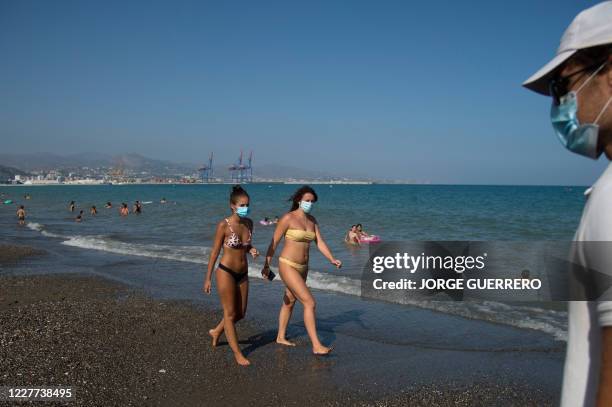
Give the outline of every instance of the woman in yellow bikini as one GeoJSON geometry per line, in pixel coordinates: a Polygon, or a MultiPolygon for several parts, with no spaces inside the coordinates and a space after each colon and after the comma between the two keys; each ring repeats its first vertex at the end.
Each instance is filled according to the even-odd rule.
{"type": "Polygon", "coordinates": [[[340,260],[335,259],[321,235],[316,219],[309,213],[317,199],[315,191],[310,186],[303,186],[294,193],[290,200],[292,204],[291,210],[280,219],[276,227],[272,241],[268,249],[262,274],[267,277],[269,270],[269,265],[274,255],[275,251],[283,236],[285,237],[285,243],[279,258],[279,273],[286,287],[279,316],[279,327],[276,342],[283,345],[296,346],[293,342],[288,341],[286,337],[286,331],[294,306],[296,299],[302,303],[304,310],[304,323],[312,344],[313,353],[317,355],[328,354],[333,349],[322,345],[316,332],[315,301],[306,284],[310,243],[314,241],[321,252],[335,267],[340,268],[342,264],[340,260]]]}
{"type": "Polygon", "coordinates": [[[255,258],[260,254],[252,245],[252,239],[253,221],[247,217],[249,210],[249,196],[243,188],[237,185],[233,187],[230,197],[230,206],[232,210],[232,215],[220,221],[217,226],[213,247],[210,254],[203,290],[207,294],[211,293],[212,270],[223,247],[223,253],[216,270],[217,288],[223,308],[223,318],[214,329],[209,330],[209,334],[212,338],[212,345],[216,346],[218,339],[224,331],[228,342],[238,364],[245,366],[250,364],[249,360],[244,356],[238,344],[235,323],[244,318],[247,306],[249,286],[247,252],[255,258]]]}

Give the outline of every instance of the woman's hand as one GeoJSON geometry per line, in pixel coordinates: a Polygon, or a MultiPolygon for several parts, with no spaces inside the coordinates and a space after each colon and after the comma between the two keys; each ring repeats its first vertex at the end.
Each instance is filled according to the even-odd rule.
{"type": "Polygon", "coordinates": [[[249,251],[250,254],[252,255],[253,259],[257,258],[260,254],[258,250],[254,247],[252,247],[249,251]]]}
{"type": "Polygon", "coordinates": [[[341,268],[342,264],[343,263],[339,260],[334,258],[334,259],[331,260],[331,263],[336,266],[337,269],[341,268]]]}
{"type": "Polygon", "coordinates": [[[263,267],[261,273],[264,278],[268,279],[269,274],[270,270],[270,268],[269,264],[265,263],[263,267]]]}
{"type": "Polygon", "coordinates": [[[211,280],[208,278],[207,278],[204,283],[203,289],[204,293],[208,294],[209,296],[211,293],[211,280]]]}

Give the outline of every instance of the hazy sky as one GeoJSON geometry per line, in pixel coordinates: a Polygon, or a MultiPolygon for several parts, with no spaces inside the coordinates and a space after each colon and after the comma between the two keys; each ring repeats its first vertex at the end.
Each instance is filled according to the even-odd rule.
{"type": "Polygon", "coordinates": [[[0,132],[3,152],[42,152],[69,153],[92,151],[111,153],[136,152],[152,157],[179,161],[202,162],[213,150],[219,163],[234,161],[241,149],[254,150],[254,163],[273,163],[332,171],[367,173],[377,177],[428,180],[441,183],[591,184],[605,165],[567,153],[553,134],[549,120],[550,100],[522,89],[519,84],[553,56],[563,30],[580,10],[597,3],[592,1],[471,1],[467,2],[351,1],[258,2],[254,1],[145,1],[0,1],[0,132]]]}

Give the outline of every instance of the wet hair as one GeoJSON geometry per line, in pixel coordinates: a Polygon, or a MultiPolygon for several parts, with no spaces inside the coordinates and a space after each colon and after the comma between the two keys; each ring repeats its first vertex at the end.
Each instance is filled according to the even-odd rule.
{"type": "Polygon", "coordinates": [[[232,188],[230,195],[230,203],[235,204],[236,204],[237,201],[239,197],[245,197],[250,198],[246,190],[239,185],[234,185],[232,188]]]}
{"type": "Polygon", "coordinates": [[[20,205],[20,209],[24,209],[24,205],[20,205]]]}
{"type": "MultiPolygon", "coordinates": [[[[589,68],[588,72],[595,72],[600,66],[600,65],[607,61],[612,53],[612,44],[604,44],[579,50],[571,59],[572,62],[589,68]]],[[[602,73],[609,69],[609,65],[599,72],[602,73]]]]}
{"type": "Polygon", "coordinates": [[[307,193],[311,193],[314,197],[314,202],[318,201],[318,197],[316,193],[313,188],[307,185],[304,185],[294,192],[294,194],[287,200],[291,202],[292,202],[291,211],[298,209],[299,205],[300,202],[303,196],[307,193]]]}
{"type": "Polygon", "coordinates": [[[360,223],[359,223],[354,226],[358,227],[362,227],[363,228],[362,224],[360,223]]]}

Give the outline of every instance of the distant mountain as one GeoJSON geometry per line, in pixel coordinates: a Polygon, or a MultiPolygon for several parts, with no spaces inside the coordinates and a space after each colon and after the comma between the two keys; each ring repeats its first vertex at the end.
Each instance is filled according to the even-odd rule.
{"type": "Polygon", "coordinates": [[[113,168],[157,175],[169,175],[181,173],[190,173],[195,171],[196,166],[189,164],[179,164],[168,161],[152,159],[138,154],[133,153],[114,156],[98,153],[84,153],[68,155],[64,156],[50,153],[32,153],[28,154],[0,154],[0,164],[11,166],[18,166],[23,169],[29,171],[48,171],[53,169],[64,170],[68,171],[84,167],[95,168],[113,168]]]}
{"type": "MultiPolygon", "coordinates": [[[[93,168],[105,168],[122,171],[133,174],[140,174],[144,177],[149,176],[171,176],[179,174],[191,174],[196,173],[199,165],[190,163],[178,163],[150,158],[134,153],[118,155],[111,155],[91,152],[87,153],[73,154],[64,156],[51,153],[10,154],[0,154],[0,165],[19,168],[24,171],[34,172],[39,171],[59,170],[65,172],[83,172],[78,170],[84,167],[93,168]]],[[[370,180],[367,176],[359,174],[332,173],[324,171],[300,168],[289,166],[273,164],[254,165],[253,175],[255,179],[289,179],[328,180],[342,178],[352,180],[370,180]]],[[[214,178],[230,179],[229,164],[214,164],[214,178]]]]}
{"type": "Polygon", "coordinates": [[[191,164],[184,164],[161,160],[153,159],[134,153],[131,153],[112,157],[110,164],[113,168],[119,168],[155,175],[187,174],[196,172],[198,166],[191,164]]]}
{"type": "Polygon", "coordinates": [[[16,168],[0,165],[0,183],[3,182],[9,181],[14,179],[15,175],[29,175],[27,172],[20,170],[16,168]]]}
{"type": "Polygon", "coordinates": [[[77,168],[85,166],[96,167],[104,166],[110,162],[111,156],[98,153],[90,153],[76,154],[64,156],[51,153],[29,153],[27,154],[0,154],[0,164],[8,166],[17,167],[27,171],[77,168]]]}

